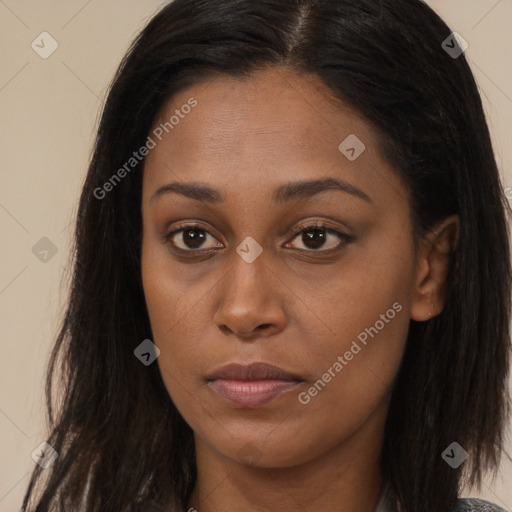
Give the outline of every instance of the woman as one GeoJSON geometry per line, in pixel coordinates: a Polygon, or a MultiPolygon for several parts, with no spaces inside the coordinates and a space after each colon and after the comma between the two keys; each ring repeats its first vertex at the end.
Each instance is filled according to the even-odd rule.
{"type": "Polygon", "coordinates": [[[485,471],[497,469],[510,407],[506,389],[510,352],[510,254],[505,200],[477,87],[463,54],[462,43],[427,5],[417,0],[264,0],[175,0],[150,21],[122,62],[108,96],[78,211],[74,278],[67,314],[53,353],[47,386],[51,432],[47,442],[60,455],[47,470],[35,470],[23,505],[26,511],[218,510],[412,512],[503,509],[484,501],[458,498],[463,484],[478,485],[485,471]],[[64,398],[55,417],[52,406],[53,373],[62,363],[64,398]]]}

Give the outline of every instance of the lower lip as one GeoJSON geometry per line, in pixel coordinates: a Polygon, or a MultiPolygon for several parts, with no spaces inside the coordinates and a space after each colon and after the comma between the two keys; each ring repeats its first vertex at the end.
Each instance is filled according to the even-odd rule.
{"type": "Polygon", "coordinates": [[[228,401],[239,407],[257,407],[263,405],[288,392],[296,388],[301,383],[298,381],[289,381],[269,379],[263,380],[254,380],[250,381],[244,380],[237,380],[219,379],[210,382],[211,388],[228,401]]]}

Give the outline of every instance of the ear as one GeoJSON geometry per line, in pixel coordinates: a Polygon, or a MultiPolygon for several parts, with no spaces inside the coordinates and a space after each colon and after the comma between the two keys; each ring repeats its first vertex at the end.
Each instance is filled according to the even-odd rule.
{"type": "Polygon", "coordinates": [[[446,292],[446,280],[451,260],[451,256],[457,245],[460,231],[460,221],[458,215],[453,215],[445,219],[426,234],[420,241],[417,264],[415,287],[412,294],[411,313],[411,319],[418,321],[425,321],[439,314],[444,308],[446,292]]]}

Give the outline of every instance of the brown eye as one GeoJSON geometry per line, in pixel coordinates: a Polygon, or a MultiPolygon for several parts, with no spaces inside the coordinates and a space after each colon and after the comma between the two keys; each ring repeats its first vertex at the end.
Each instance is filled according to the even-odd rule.
{"type": "Polygon", "coordinates": [[[222,246],[222,244],[215,244],[208,246],[204,246],[205,242],[207,242],[209,238],[215,240],[213,236],[207,230],[200,226],[194,225],[188,225],[175,230],[168,234],[165,238],[170,244],[179,249],[185,251],[191,251],[205,249],[210,249],[222,246]]]}
{"type": "Polygon", "coordinates": [[[302,241],[307,248],[312,249],[318,249],[322,247],[326,242],[327,237],[326,235],[326,231],[322,229],[315,228],[307,231],[302,232],[302,241]]]}
{"type": "Polygon", "coordinates": [[[292,240],[300,238],[300,242],[304,247],[297,246],[291,242],[287,242],[287,247],[292,247],[300,250],[315,251],[326,251],[335,250],[343,247],[352,241],[353,238],[334,229],[321,225],[314,225],[310,226],[307,226],[299,231],[292,240]]]}

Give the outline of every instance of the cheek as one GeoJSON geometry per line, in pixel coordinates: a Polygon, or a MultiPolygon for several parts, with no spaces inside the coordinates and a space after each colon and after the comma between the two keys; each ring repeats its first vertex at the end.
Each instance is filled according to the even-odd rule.
{"type": "Polygon", "coordinates": [[[352,340],[341,340],[338,349],[333,351],[329,360],[319,365],[317,379],[309,383],[301,392],[298,398],[302,410],[297,417],[303,420],[290,423],[296,429],[288,434],[309,448],[311,453],[322,453],[341,441],[349,438],[364,427],[370,417],[374,416],[379,424],[372,423],[377,433],[380,426],[383,430],[393,381],[398,371],[405,343],[406,331],[401,320],[397,316],[376,335],[369,335],[365,345],[356,338],[352,340]],[[301,428],[307,423],[307,433],[301,428]]]}
{"type": "MultiPolygon", "coordinates": [[[[316,352],[332,354],[343,353],[350,348],[351,342],[359,337],[364,342],[365,338],[371,339],[368,329],[379,339],[388,339],[387,344],[394,343],[397,338],[401,340],[407,332],[409,323],[409,305],[414,278],[414,257],[410,240],[403,235],[393,238],[389,236],[375,237],[366,246],[356,247],[336,269],[322,270],[322,274],[317,275],[313,287],[310,282],[302,282],[303,289],[296,289],[297,293],[307,298],[307,303],[315,317],[314,323],[318,329],[318,336],[324,340],[320,343],[312,336],[307,338],[311,341],[311,349],[319,348],[316,352]]],[[[308,331],[308,324],[302,323],[301,329],[308,331]]],[[[311,321],[312,315],[306,317],[311,321]]]]}
{"type": "Polygon", "coordinates": [[[196,383],[193,379],[198,373],[197,368],[204,368],[207,364],[204,342],[207,337],[206,332],[207,328],[205,307],[211,285],[205,282],[203,286],[191,286],[178,265],[172,265],[167,251],[153,242],[145,241],[142,247],[142,263],[141,268],[144,293],[152,331],[153,341],[160,350],[160,356],[156,359],[167,390],[173,401],[179,409],[188,407],[188,403],[197,390],[196,383]]]}
{"type": "Polygon", "coordinates": [[[289,422],[290,429],[288,435],[307,447],[310,453],[321,453],[360,430],[373,414],[385,419],[387,404],[393,382],[398,371],[406,343],[409,321],[405,308],[399,300],[393,302],[395,294],[383,293],[378,297],[358,303],[345,302],[344,312],[336,324],[332,323],[333,334],[324,329],[323,336],[317,340],[321,348],[311,346],[303,353],[309,362],[311,377],[297,393],[297,411],[294,421],[289,422]]]}
{"type": "MultiPolygon", "coordinates": [[[[303,392],[301,403],[308,408],[311,415],[325,416],[332,410],[340,410],[333,429],[340,428],[344,430],[354,428],[379,402],[391,385],[398,370],[405,347],[409,326],[409,301],[413,272],[413,261],[408,239],[401,239],[388,244],[376,243],[381,251],[369,250],[347,263],[344,269],[337,274],[335,279],[324,279],[321,287],[315,287],[316,295],[312,297],[312,304],[316,303],[319,319],[317,337],[307,337],[302,348],[304,357],[310,362],[311,378],[303,392]]],[[[307,330],[304,324],[300,330],[307,330]]]]}
{"type": "Polygon", "coordinates": [[[161,341],[172,338],[171,334],[180,323],[190,321],[190,316],[194,314],[194,308],[199,306],[202,298],[205,294],[206,284],[202,289],[192,286],[186,277],[181,266],[176,264],[172,264],[171,257],[164,244],[158,242],[148,237],[143,242],[141,268],[143,288],[154,337],[161,341]]]}
{"type": "Polygon", "coordinates": [[[186,305],[183,300],[183,292],[180,288],[180,281],[177,275],[173,275],[173,268],[169,264],[159,247],[143,240],[142,251],[142,263],[141,268],[144,293],[153,336],[153,341],[161,351],[158,361],[159,366],[163,369],[162,375],[166,381],[166,372],[173,374],[175,370],[171,365],[172,360],[180,357],[180,348],[186,345],[176,343],[171,347],[168,342],[174,339],[174,335],[178,325],[186,316],[186,305]],[[176,357],[171,359],[168,353],[173,353],[176,357]]]}

